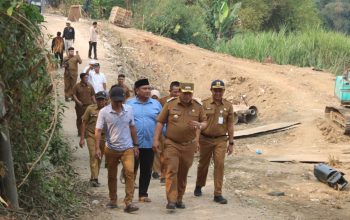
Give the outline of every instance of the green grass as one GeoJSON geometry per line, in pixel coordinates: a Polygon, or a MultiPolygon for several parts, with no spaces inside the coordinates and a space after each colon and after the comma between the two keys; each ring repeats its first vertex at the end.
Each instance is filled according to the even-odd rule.
{"type": "Polygon", "coordinates": [[[310,66],[328,70],[336,74],[341,74],[344,70],[350,66],[350,38],[345,35],[340,33],[332,32],[321,29],[312,29],[302,32],[286,33],[285,29],[283,29],[277,33],[276,32],[244,33],[236,34],[232,40],[218,42],[215,48],[216,51],[229,54],[238,57],[262,61],[270,55],[276,64],[289,64],[304,67],[310,66]]]}

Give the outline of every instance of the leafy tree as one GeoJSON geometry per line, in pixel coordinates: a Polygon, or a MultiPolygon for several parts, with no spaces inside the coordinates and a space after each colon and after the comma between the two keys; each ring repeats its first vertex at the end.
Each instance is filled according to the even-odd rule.
{"type": "Polygon", "coordinates": [[[326,26],[336,31],[345,32],[343,33],[350,34],[350,1],[335,1],[324,5],[324,8],[321,9],[321,14],[325,22],[326,26]]]}

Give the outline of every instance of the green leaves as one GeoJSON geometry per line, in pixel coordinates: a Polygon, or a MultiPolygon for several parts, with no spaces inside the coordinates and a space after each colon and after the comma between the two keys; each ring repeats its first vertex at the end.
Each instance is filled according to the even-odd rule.
{"type": "Polygon", "coordinates": [[[14,7],[9,7],[7,10],[7,14],[8,16],[12,16],[13,11],[14,7]]]}

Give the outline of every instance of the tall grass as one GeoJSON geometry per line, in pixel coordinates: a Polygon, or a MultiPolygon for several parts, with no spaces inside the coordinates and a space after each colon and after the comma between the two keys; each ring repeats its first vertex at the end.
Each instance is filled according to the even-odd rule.
{"type": "Polygon", "coordinates": [[[340,33],[332,32],[321,29],[311,29],[301,32],[296,32],[288,33],[283,29],[279,32],[239,33],[231,40],[218,42],[215,48],[216,51],[226,53],[238,57],[261,61],[270,56],[275,63],[280,64],[289,64],[303,67],[310,66],[328,70],[336,74],[341,74],[345,68],[350,67],[350,38],[340,33]]]}

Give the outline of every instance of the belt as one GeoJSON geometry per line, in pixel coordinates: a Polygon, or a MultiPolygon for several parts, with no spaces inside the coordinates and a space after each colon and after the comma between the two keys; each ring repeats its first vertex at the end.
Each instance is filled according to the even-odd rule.
{"type": "Polygon", "coordinates": [[[171,140],[173,142],[181,145],[185,145],[190,144],[195,142],[195,140],[193,140],[186,142],[178,142],[171,139],[167,137],[167,139],[171,140]]]}
{"type": "Polygon", "coordinates": [[[226,135],[212,136],[204,134],[205,133],[201,133],[201,135],[207,138],[213,138],[214,139],[222,137],[227,137],[227,135],[226,135]]]}

